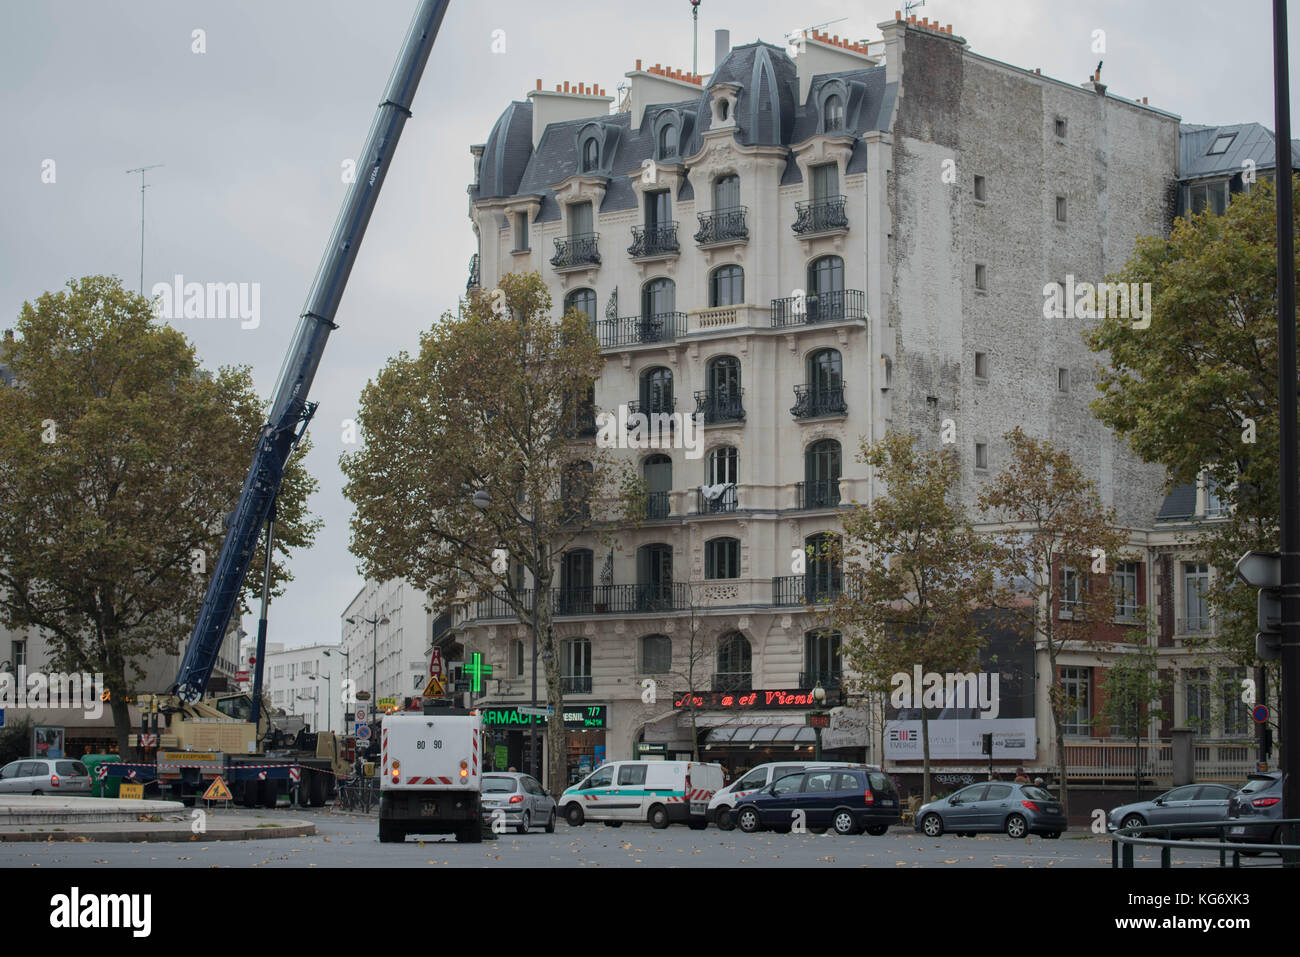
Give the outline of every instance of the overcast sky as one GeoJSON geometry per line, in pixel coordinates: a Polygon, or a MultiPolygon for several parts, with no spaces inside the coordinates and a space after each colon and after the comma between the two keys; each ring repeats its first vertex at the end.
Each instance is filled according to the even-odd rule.
{"type": "MultiPolygon", "coordinates": [[[[175,319],[208,367],[247,363],[262,394],[270,391],[344,193],[342,162],[357,157],[416,0],[1,0],[0,13],[0,326],[10,326],[24,302],[86,274],[114,274],[136,289],[140,270],[140,177],[125,170],[152,164],[146,198],[144,289],[182,274],[187,281],[260,283],[260,325],[245,329],[237,319],[175,319]],[[54,159],[55,183],[42,183],[42,163],[54,159]],[[203,29],[206,52],[194,53],[194,31],[203,29]]],[[[311,396],[320,402],[308,465],[321,483],[311,507],[326,522],[314,548],[293,560],[296,580],[271,611],[270,636],[291,646],[339,639],[339,614],[362,583],[348,548],[350,507],[341,494],[342,421],[354,415],[359,391],[390,355],[416,346],[419,334],[463,294],[473,243],[465,190],[473,175],[469,145],[484,142],[499,112],[542,79],[546,89],[566,80],[615,88],[638,59],[689,70],[693,51],[688,0],[452,0],[348,288],[311,396]],[[491,52],[496,30],[504,30],[505,53],[491,52]]],[[[1006,0],[931,0],[914,12],[952,25],[977,53],[1079,84],[1104,59],[1103,79],[1117,96],[1141,98],[1192,123],[1260,122],[1272,129],[1271,5],[1265,1],[1056,3],[1006,0]],[[1093,53],[1093,31],[1105,30],[1106,53],[1093,53]]],[[[902,4],[837,0],[702,0],[699,73],[712,71],[715,28],[730,28],[732,43],[777,42],[793,30],[843,18],[828,30],[855,39],[880,39],[876,26],[902,4]]],[[[1300,49],[1296,11],[1289,41],[1300,49]]]]}

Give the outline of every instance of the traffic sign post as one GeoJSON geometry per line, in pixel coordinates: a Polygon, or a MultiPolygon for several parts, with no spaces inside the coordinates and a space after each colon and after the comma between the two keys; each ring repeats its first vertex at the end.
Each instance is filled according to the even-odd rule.
{"type": "Polygon", "coordinates": [[[366,741],[372,736],[368,725],[360,724],[356,729],[355,737],[360,741],[366,741]]]}

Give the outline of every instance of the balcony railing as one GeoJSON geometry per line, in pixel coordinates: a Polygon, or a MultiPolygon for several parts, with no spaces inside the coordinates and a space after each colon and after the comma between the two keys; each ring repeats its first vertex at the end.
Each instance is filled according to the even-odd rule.
{"type": "Polygon", "coordinates": [[[835,600],[843,590],[842,572],[837,569],[822,574],[774,577],[772,605],[777,606],[799,606],[811,604],[823,604],[835,600]]]}
{"type": "MultiPolygon", "coordinates": [[[[629,417],[628,427],[632,428],[631,415],[644,414],[648,417],[656,415],[671,415],[675,410],[675,397],[664,400],[649,401],[633,400],[627,404],[629,417]]],[[[668,419],[669,427],[672,428],[672,419],[668,419]]]]}
{"type": "Polygon", "coordinates": [[[865,293],[860,290],[837,290],[832,291],[772,300],[772,312],[771,325],[775,328],[844,320],[865,318],[865,293]]]}
{"type": "Polygon", "coordinates": [[[587,675],[583,676],[561,676],[562,693],[572,693],[587,694],[592,692],[592,676],[587,675]]]}
{"type": "Polygon", "coordinates": [[[634,259],[676,254],[679,252],[678,233],[678,223],[674,221],[665,223],[632,227],[633,244],[627,248],[629,256],[634,259]]]}
{"type": "Polygon", "coordinates": [[[704,246],[718,243],[748,241],[747,216],[747,207],[739,206],[715,211],[711,213],[698,213],[700,227],[694,238],[699,245],[704,246]]]}
{"type": "Polygon", "coordinates": [[[837,507],[840,503],[839,479],[831,479],[796,483],[798,505],[798,509],[813,509],[837,507]]]}
{"type": "Polygon", "coordinates": [[[738,506],[738,490],[735,485],[731,485],[714,498],[710,499],[705,496],[703,489],[696,489],[697,504],[697,514],[716,514],[734,512],[738,506]]]}
{"type": "Polygon", "coordinates": [[[593,265],[599,265],[601,261],[598,249],[599,234],[595,232],[559,237],[554,240],[556,251],[550,260],[553,267],[560,270],[593,265]]]}
{"type": "Polygon", "coordinates": [[[595,321],[593,325],[602,349],[646,343],[671,342],[684,333],[686,328],[686,315],[680,311],[643,316],[633,316],[595,321]]]}
{"type": "Polygon", "coordinates": [[[846,197],[841,195],[817,200],[796,202],[796,220],[793,226],[794,232],[802,235],[849,228],[846,216],[846,197]]]}
{"type": "Polygon", "coordinates": [[[814,689],[819,683],[824,689],[831,690],[842,687],[842,671],[836,667],[832,669],[819,669],[811,671],[801,672],[799,678],[799,689],[814,689]]]}
{"type": "Polygon", "coordinates": [[[845,391],[843,387],[823,387],[811,385],[799,385],[794,387],[796,402],[790,411],[795,418],[809,418],[823,416],[844,415],[848,412],[844,396],[845,391]]]}
{"type": "Polygon", "coordinates": [[[746,415],[743,405],[743,389],[737,390],[701,390],[694,393],[697,414],[703,414],[705,425],[728,422],[744,422],[746,415]]]}
{"type": "Polygon", "coordinates": [[[647,492],[646,503],[646,520],[659,520],[669,518],[671,513],[670,493],[666,491],[647,492]]]}
{"type": "Polygon", "coordinates": [[[472,255],[469,265],[469,274],[466,287],[467,293],[478,287],[480,283],[479,256],[477,253],[472,255]]]}
{"type": "MultiPolygon", "coordinates": [[[[1143,778],[1161,783],[1172,783],[1173,763],[1171,741],[1143,741],[1135,747],[1131,740],[1124,742],[1103,739],[1089,742],[1067,742],[1064,747],[1067,772],[1070,778],[1110,779],[1126,783],[1131,782],[1135,774],[1135,762],[1143,778]]],[[[1193,744],[1193,758],[1197,780],[1238,782],[1255,769],[1254,745],[1243,740],[1193,744]]]]}
{"type": "MultiPolygon", "coordinates": [[[[606,585],[550,589],[551,614],[558,617],[582,615],[621,614],[687,610],[690,606],[688,591],[685,583],[606,585]]],[[[474,619],[509,619],[515,617],[503,591],[498,591],[475,603],[474,619]]],[[[515,591],[523,608],[531,608],[532,589],[520,589],[515,591]]]]}
{"type": "Polygon", "coordinates": [[[714,674],[712,681],[712,691],[722,693],[744,692],[752,690],[753,679],[750,671],[742,672],[719,672],[714,674]]]}

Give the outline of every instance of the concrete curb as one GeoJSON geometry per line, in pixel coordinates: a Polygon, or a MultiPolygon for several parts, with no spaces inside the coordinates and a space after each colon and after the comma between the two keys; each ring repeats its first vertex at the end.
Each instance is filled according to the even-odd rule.
{"type": "Polygon", "coordinates": [[[41,843],[64,842],[91,843],[141,843],[156,842],[199,843],[290,838],[312,836],[317,833],[316,824],[304,821],[291,821],[271,827],[218,826],[209,828],[201,835],[194,834],[188,821],[169,826],[161,826],[150,829],[118,829],[53,831],[40,829],[28,831],[0,830],[0,843],[41,843]]]}

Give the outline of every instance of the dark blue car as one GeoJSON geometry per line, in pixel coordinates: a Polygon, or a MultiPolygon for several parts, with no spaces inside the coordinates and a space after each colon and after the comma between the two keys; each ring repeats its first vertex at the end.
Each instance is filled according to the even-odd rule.
{"type": "Polygon", "coordinates": [[[739,800],[732,814],[737,826],[746,834],[769,828],[780,833],[788,832],[800,820],[812,833],[821,833],[829,828],[842,835],[852,835],[864,830],[875,837],[884,834],[890,825],[901,822],[898,793],[889,777],[876,768],[869,766],[814,768],[782,777],[767,788],[750,793],[739,800]]]}

